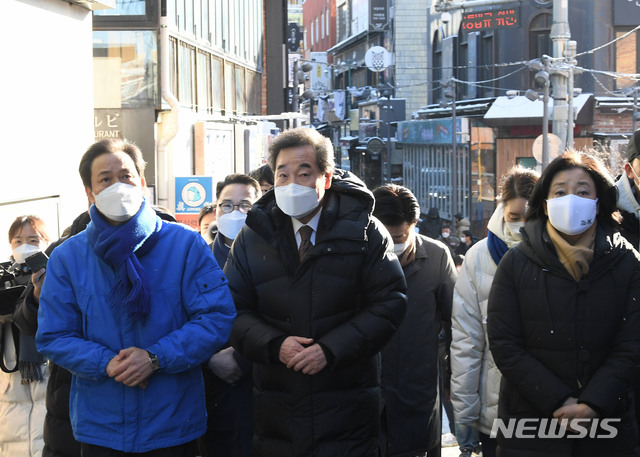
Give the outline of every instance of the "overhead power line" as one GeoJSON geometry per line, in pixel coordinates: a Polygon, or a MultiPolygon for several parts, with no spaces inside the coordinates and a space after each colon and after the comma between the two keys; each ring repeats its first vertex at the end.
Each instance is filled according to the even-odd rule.
{"type": "Polygon", "coordinates": [[[576,54],[575,58],[588,54],[592,54],[597,51],[604,48],[609,46],[620,40],[625,38],[635,32],[639,30],[640,30],[640,25],[638,25],[638,26],[623,35],[622,35],[607,43],[593,49],[576,54]]]}

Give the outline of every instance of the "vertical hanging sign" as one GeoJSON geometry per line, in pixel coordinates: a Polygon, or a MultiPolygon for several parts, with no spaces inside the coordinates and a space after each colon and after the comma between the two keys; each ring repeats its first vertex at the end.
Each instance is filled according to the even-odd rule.
{"type": "Polygon", "coordinates": [[[369,31],[373,32],[378,31],[384,31],[389,30],[389,24],[390,20],[389,15],[388,0],[369,0],[369,31]]]}

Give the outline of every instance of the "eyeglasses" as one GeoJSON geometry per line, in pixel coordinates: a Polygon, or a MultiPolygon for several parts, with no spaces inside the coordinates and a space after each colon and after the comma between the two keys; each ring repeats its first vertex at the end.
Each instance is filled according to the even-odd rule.
{"type": "Polygon", "coordinates": [[[236,205],[230,202],[223,202],[217,205],[223,213],[231,213],[236,207],[241,213],[245,214],[249,212],[252,208],[252,204],[244,202],[236,205]]]}

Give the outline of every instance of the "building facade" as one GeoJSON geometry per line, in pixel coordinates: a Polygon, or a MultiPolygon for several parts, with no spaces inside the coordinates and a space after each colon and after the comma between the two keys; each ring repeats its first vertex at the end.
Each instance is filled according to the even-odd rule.
{"type": "MultiPolygon", "coordinates": [[[[423,107],[411,113],[412,121],[404,122],[398,133],[398,141],[404,151],[412,151],[404,156],[403,179],[424,192],[418,192],[422,208],[436,206],[449,218],[458,211],[470,218],[476,235],[484,236],[488,217],[495,206],[500,176],[516,163],[538,168],[536,140],[542,132],[544,109],[539,71],[548,70],[551,100],[547,107],[550,133],[557,132],[562,138],[552,153],[559,153],[568,142],[573,141],[573,148],[598,150],[612,166],[621,164],[616,157],[618,148],[625,145],[632,130],[633,108],[632,95],[636,94],[638,66],[637,25],[640,21],[640,6],[625,0],[602,1],[574,0],[567,3],[566,23],[559,22],[560,28],[577,44],[575,62],[554,58],[554,54],[564,55],[571,45],[552,41],[553,2],[534,1],[515,3],[497,2],[492,6],[447,10],[443,6],[462,2],[435,1],[427,11],[426,44],[427,50],[426,61],[417,61],[416,65],[425,67],[429,83],[423,107]],[[455,135],[442,142],[430,122],[440,124],[440,134],[452,130],[454,114],[456,119],[455,135]],[[568,74],[573,73],[574,78],[560,79],[551,70],[561,67],[568,74]],[[573,108],[574,128],[568,125],[568,104],[571,100],[573,108]],[[553,96],[568,102],[554,109],[553,96]],[[545,69],[534,64],[536,60],[549,64],[545,69]],[[537,91],[529,98],[525,97],[526,90],[537,91]],[[455,177],[450,166],[454,161],[457,165],[455,177]],[[486,18],[502,18],[489,22],[486,18]]],[[[424,38],[423,30],[403,30],[418,42],[424,38]]],[[[397,65],[396,80],[400,78],[401,66],[397,65]]]]}
{"type": "MultiPolygon", "coordinates": [[[[6,20],[0,31],[6,68],[1,78],[4,86],[3,101],[4,108],[0,114],[3,142],[3,163],[0,169],[0,231],[6,235],[12,221],[19,215],[34,214],[43,218],[54,240],[68,226],[79,213],[87,210],[87,200],[78,172],[78,166],[81,156],[94,139],[93,130],[92,29],[92,8],[107,8],[115,6],[115,0],[95,2],[52,0],[8,0],[0,2],[0,16],[6,20]]],[[[0,257],[6,261],[11,251],[5,236],[5,243],[0,243],[0,257]]]]}
{"type": "MultiPolygon", "coordinates": [[[[148,163],[147,181],[152,201],[173,211],[177,204],[175,178],[196,175],[211,176],[215,183],[231,172],[247,172],[264,163],[267,138],[275,125],[262,123],[259,118],[264,115],[283,112],[285,92],[282,85],[282,41],[284,33],[283,2],[270,2],[263,0],[136,0],[130,1],[118,0],[114,9],[95,13],[93,39],[96,97],[95,110],[96,138],[119,136],[133,141],[140,146],[148,163]]],[[[212,201],[216,196],[207,196],[204,203],[212,201]]]]}

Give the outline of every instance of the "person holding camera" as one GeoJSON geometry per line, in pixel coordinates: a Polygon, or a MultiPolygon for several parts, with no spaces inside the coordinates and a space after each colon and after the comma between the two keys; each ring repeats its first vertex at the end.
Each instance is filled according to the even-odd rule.
{"type": "Polygon", "coordinates": [[[2,289],[0,295],[0,420],[3,425],[0,429],[0,455],[4,457],[24,457],[41,456],[44,444],[42,434],[43,424],[46,410],[45,399],[47,372],[44,358],[38,353],[33,335],[22,332],[13,320],[13,315],[25,286],[31,281],[39,293],[44,270],[31,261],[45,255],[41,253],[48,245],[50,240],[45,223],[41,218],[31,215],[17,217],[10,226],[8,236],[12,251],[12,260],[2,264],[2,289]],[[35,271],[28,268],[27,263],[33,266],[35,271]]]}

